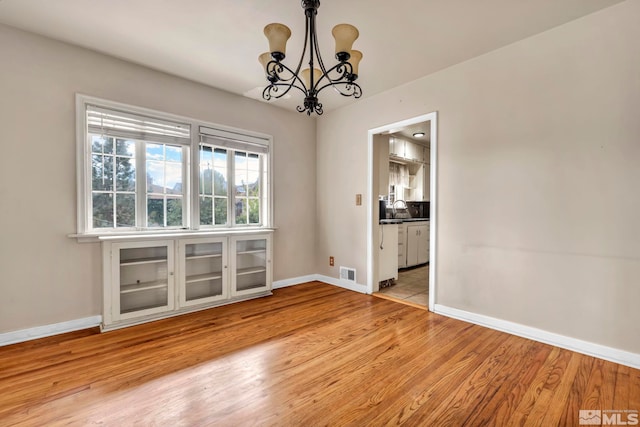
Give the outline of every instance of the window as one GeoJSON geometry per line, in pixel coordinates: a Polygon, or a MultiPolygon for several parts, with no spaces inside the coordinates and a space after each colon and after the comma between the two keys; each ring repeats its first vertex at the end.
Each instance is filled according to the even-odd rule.
{"type": "Polygon", "coordinates": [[[181,229],[201,229],[243,227],[267,227],[270,223],[269,137],[207,126],[193,120],[78,95],[78,131],[79,151],[78,234],[181,229]],[[193,135],[192,129],[199,130],[199,139],[193,135]]]}
{"type": "Polygon", "coordinates": [[[200,215],[200,225],[204,227],[221,225],[230,226],[262,226],[266,215],[266,194],[268,146],[245,135],[242,139],[237,139],[237,135],[201,126],[200,131],[199,165],[200,189],[199,195],[200,215]]]}

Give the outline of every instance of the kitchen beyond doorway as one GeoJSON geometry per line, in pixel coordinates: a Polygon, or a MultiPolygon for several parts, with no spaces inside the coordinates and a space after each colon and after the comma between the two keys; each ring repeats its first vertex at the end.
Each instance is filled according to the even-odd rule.
{"type": "Polygon", "coordinates": [[[373,295],[414,306],[426,309],[428,305],[429,275],[429,264],[419,266],[398,271],[398,278],[393,285],[379,289],[381,290],[373,295]]]}

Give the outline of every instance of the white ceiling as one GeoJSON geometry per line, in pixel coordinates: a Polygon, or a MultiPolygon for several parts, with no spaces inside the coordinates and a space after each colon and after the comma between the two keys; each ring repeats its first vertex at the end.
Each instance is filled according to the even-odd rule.
{"type": "MultiPolygon", "coordinates": [[[[290,27],[293,33],[288,45],[286,64],[298,63],[304,36],[304,14],[299,0],[0,0],[0,22],[15,27],[81,46],[238,94],[259,98],[266,81],[256,57],[268,48],[262,29],[267,23],[280,22],[290,27]]],[[[346,22],[359,27],[360,37],[353,46],[364,53],[358,80],[366,97],[376,94],[554,27],[622,1],[617,0],[322,0],[317,16],[318,36],[325,64],[333,63],[333,41],[330,31],[335,24],[346,22]]],[[[320,99],[326,111],[354,100],[324,91],[320,99]]],[[[302,101],[296,93],[291,99],[271,101],[276,105],[292,109],[302,101]]]]}

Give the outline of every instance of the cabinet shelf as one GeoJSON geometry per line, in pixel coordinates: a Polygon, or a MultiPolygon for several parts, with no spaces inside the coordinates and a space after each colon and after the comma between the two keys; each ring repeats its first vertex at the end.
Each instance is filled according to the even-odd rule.
{"type": "Polygon", "coordinates": [[[266,271],[266,267],[250,267],[252,268],[248,268],[238,269],[236,274],[239,276],[264,272],[266,271]]]}
{"type": "Polygon", "coordinates": [[[266,251],[266,249],[262,248],[264,249],[258,249],[239,251],[238,250],[237,255],[243,255],[252,254],[265,253],[266,251]]]}
{"type": "Polygon", "coordinates": [[[166,281],[153,281],[151,282],[145,282],[133,284],[126,285],[122,285],[120,289],[120,293],[124,294],[149,290],[156,289],[166,288],[168,284],[166,281]]]}
{"type": "Polygon", "coordinates": [[[222,273],[220,272],[212,272],[214,273],[203,274],[188,276],[186,278],[185,283],[189,284],[190,283],[194,283],[198,282],[211,280],[220,279],[222,278],[222,273]]]}
{"type": "Polygon", "coordinates": [[[243,286],[238,290],[244,291],[261,288],[262,288],[266,285],[263,283],[254,283],[252,284],[248,284],[243,286]]]}
{"type": "Polygon", "coordinates": [[[142,306],[125,309],[122,310],[122,314],[133,313],[145,310],[168,306],[167,305],[166,303],[155,303],[153,304],[149,304],[142,306]]]}
{"type": "Polygon", "coordinates": [[[167,262],[167,258],[165,257],[152,257],[148,258],[142,258],[127,260],[121,260],[120,263],[121,266],[126,266],[146,264],[157,263],[167,262]]]}
{"type": "Polygon", "coordinates": [[[218,253],[214,254],[209,254],[191,255],[187,255],[186,258],[188,260],[202,259],[209,258],[217,258],[222,257],[222,254],[221,253],[218,253]]]}

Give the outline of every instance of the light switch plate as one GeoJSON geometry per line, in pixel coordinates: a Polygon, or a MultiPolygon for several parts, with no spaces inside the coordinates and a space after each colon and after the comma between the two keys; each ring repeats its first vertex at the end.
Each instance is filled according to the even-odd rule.
{"type": "Polygon", "coordinates": [[[362,194],[356,194],[356,206],[358,206],[362,205],[362,194]]]}

